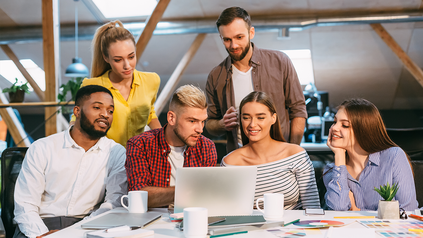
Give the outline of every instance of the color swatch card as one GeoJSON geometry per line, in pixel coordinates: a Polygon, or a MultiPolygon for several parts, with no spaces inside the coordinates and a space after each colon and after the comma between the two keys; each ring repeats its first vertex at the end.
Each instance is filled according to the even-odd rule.
{"type": "Polygon", "coordinates": [[[293,225],[305,228],[323,228],[333,226],[343,226],[352,222],[344,222],[333,220],[303,220],[298,222],[293,223],[293,225]]]}
{"type": "Polygon", "coordinates": [[[406,232],[394,231],[386,230],[382,230],[384,231],[377,231],[378,234],[382,236],[380,237],[391,238],[396,238],[400,237],[404,238],[413,237],[423,237],[423,233],[406,232]]]}
{"type": "MultiPolygon", "coordinates": [[[[296,229],[292,228],[280,228],[278,229],[268,229],[267,231],[279,238],[303,238],[301,237],[310,238],[325,238],[328,232],[329,228],[300,228],[296,229]]],[[[333,228],[332,233],[330,237],[333,238],[371,238],[376,237],[375,229],[363,228],[347,228],[343,227],[341,228],[333,228]]]]}
{"type": "Polygon", "coordinates": [[[357,221],[360,223],[365,226],[369,228],[374,228],[377,230],[386,230],[395,231],[408,232],[409,229],[423,229],[423,222],[421,221],[412,220],[404,221],[391,220],[387,221],[379,220],[369,220],[367,221],[357,221]]]}
{"type": "Polygon", "coordinates": [[[368,228],[374,228],[379,235],[386,238],[395,237],[423,237],[423,222],[421,221],[410,220],[406,221],[401,221],[391,220],[387,221],[377,220],[370,220],[368,221],[358,221],[363,225],[368,228]]]}
{"type": "Polygon", "coordinates": [[[296,229],[284,228],[280,228],[276,229],[271,229],[267,230],[267,231],[280,238],[298,238],[302,237],[313,238],[323,237],[324,232],[316,228],[312,229],[308,229],[300,228],[296,229]]]}

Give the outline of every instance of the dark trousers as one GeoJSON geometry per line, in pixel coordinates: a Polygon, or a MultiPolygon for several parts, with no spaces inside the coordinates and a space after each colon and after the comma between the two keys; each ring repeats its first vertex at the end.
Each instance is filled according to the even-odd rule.
{"type": "MultiPolygon", "coordinates": [[[[51,217],[42,219],[45,224],[48,228],[50,230],[59,230],[70,226],[82,220],[82,218],[59,216],[61,217],[51,217]]],[[[28,238],[20,231],[19,226],[17,226],[14,234],[13,238],[28,238]]]]}

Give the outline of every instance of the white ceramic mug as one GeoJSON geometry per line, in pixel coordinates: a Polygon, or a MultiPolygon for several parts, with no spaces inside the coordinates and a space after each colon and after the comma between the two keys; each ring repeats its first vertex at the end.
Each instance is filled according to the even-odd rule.
{"type": "Polygon", "coordinates": [[[121,198],[121,203],[123,207],[127,209],[131,213],[143,213],[147,212],[148,208],[147,203],[148,205],[148,192],[146,191],[129,191],[128,195],[123,195],[121,198]],[[126,206],[123,202],[123,200],[126,196],[128,199],[128,206],[126,206]]]}
{"type": "Polygon", "coordinates": [[[264,198],[260,198],[256,200],[256,205],[257,209],[263,213],[264,213],[264,218],[267,220],[276,220],[281,219],[283,218],[284,208],[284,195],[279,193],[266,193],[265,195],[264,193],[264,198]],[[259,206],[259,201],[263,201],[264,203],[264,212],[259,206]]]}
{"type": "Polygon", "coordinates": [[[208,212],[207,208],[195,207],[188,207],[190,208],[185,208],[183,211],[184,215],[183,222],[183,232],[185,237],[188,238],[205,238],[207,237],[208,227],[208,212]]]}

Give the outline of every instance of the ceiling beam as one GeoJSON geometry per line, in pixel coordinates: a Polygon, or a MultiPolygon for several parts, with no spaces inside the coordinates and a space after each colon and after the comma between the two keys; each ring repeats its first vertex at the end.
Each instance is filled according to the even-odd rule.
{"type": "Polygon", "coordinates": [[[153,12],[146,21],[146,24],[137,42],[136,47],[136,53],[137,61],[140,59],[147,45],[153,34],[154,30],[155,30],[158,23],[162,17],[170,1],[171,0],[160,0],[157,4],[153,12]]]}
{"type": "Polygon", "coordinates": [[[37,95],[41,101],[44,101],[45,95],[44,96],[44,91],[42,91],[38,85],[25,68],[20,62],[18,58],[14,53],[11,48],[7,45],[0,45],[0,46],[4,52],[9,58],[9,59],[13,61],[16,66],[34,90],[34,91],[37,95]]]}
{"type": "Polygon", "coordinates": [[[177,66],[164,87],[156,101],[155,106],[155,110],[157,115],[161,115],[160,114],[169,100],[181,78],[185,70],[201,45],[207,34],[201,33],[203,34],[198,34],[194,41],[177,66]]]}
{"type": "MultiPolygon", "coordinates": [[[[58,91],[57,87],[58,83],[60,62],[59,59],[59,23],[58,14],[59,16],[58,0],[42,0],[42,14],[43,36],[43,49],[44,67],[46,82],[45,101],[52,102],[57,101],[57,97],[58,91]]],[[[45,118],[46,122],[45,127],[45,136],[48,136],[57,133],[57,107],[47,107],[45,110],[45,118]]]]}
{"type": "MultiPolygon", "coordinates": [[[[394,12],[383,14],[372,14],[362,15],[365,13],[354,15],[347,14],[340,16],[330,16],[320,15],[312,17],[298,16],[293,16],[289,17],[277,15],[273,15],[266,17],[254,17],[252,22],[257,32],[278,32],[280,28],[288,28],[292,31],[302,30],[313,27],[326,26],[333,26],[357,24],[386,23],[394,23],[419,22],[423,21],[423,9],[418,12],[394,12]]],[[[213,19],[209,18],[202,19],[180,20],[174,20],[168,21],[162,26],[156,24],[153,34],[156,35],[188,34],[211,33],[218,33],[215,23],[217,17],[213,19]]],[[[2,28],[0,36],[0,44],[10,44],[36,42],[42,40],[42,32],[40,27],[36,26],[23,26],[19,27],[2,28]]],[[[101,25],[97,24],[85,24],[81,23],[78,27],[79,32],[78,37],[81,40],[91,41],[95,32],[101,25]]],[[[61,25],[60,41],[75,41],[75,30],[74,25],[61,25]]],[[[123,25],[135,35],[138,35],[145,27],[146,23],[134,22],[128,22],[123,25]]],[[[141,52],[141,48],[137,47],[141,52]]]]}
{"type": "Polygon", "coordinates": [[[414,77],[420,84],[423,88],[423,70],[408,56],[393,38],[386,30],[381,24],[377,23],[375,24],[370,24],[373,29],[388,46],[397,56],[402,62],[406,68],[414,77]]]}

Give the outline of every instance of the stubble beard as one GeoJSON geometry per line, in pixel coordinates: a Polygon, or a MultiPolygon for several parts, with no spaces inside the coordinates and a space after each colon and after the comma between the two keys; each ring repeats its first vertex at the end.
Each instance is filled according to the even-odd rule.
{"type": "Polygon", "coordinates": [[[249,39],[247,46],[244,48],[239,56],[232,54],[230,50],[226,48],[227,51],[233,62],[234,61],[240,61],[244,59],[250,48],[251,44],[250,40],[249,39]]]}
{"type": "Polygon", "coordinates": [[[105,131],[100,131],[95,129],[94,124],[91,123],[85,115],[82,109],[81,110],[81,117],[80,122],[81,130],[85,132],[89,137],[91,140],[95,140],[99,139],[104,136],[106,136],[107,133],[110,128],[110,125],[109,128],[105,131]]]}
{"type": "Polygon", "coordinates": [[[180,134],[178,129],[178,125],[176,123],[174,130],[173,130],[176,136],[186,145],[190,147],[194,147],[196,145],[196,141],[192,143],[190,143],[189,144],[188,139],[191,135],[190,134],[187,138],[183,138],[181,134],[180,134]]]}

